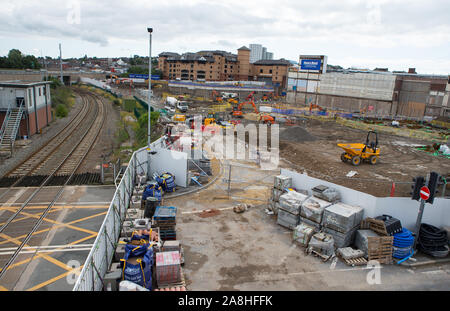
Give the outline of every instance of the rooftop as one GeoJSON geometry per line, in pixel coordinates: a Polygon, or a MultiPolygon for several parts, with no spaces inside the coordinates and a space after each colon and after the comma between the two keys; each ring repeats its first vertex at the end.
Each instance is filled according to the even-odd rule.
{"type": "Polygon", "coordinates": [[[28,87],[38,85],[49,84],[52,82],[50,81],[38,81],[40,82],[32,81],[27,81],[15,80],[13,81],[1,81],[0,83],[0,87],[28,87]]]}
{"type": "Polygon", "coordinates": [[[279,59],[281,60],[259,60],[253,63],[255,65],[275,65],[288,66],[292,65],[291,62],[284,59],[279,59]]]}

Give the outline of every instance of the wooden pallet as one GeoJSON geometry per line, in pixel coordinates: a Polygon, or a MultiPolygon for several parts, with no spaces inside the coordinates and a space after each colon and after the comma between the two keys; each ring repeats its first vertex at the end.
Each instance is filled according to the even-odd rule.
{"type": "Polygon", "coordinates": [[[383,236],[381,237],[368,237],[368,261],[375,260],[381,263],[388,264],[392,264],[393,245],[393,241],[394,237],[390,236],[383,236]]]}
{"type": "Polygon", "coordinates": [[[184,286],[186,289],[187,290],[186,286],[186,282],[184,274],[183,269],[184,268],[180,267],[180,271],[181,281],[176,283],[164,284],[158,284],[158,289],[161,289],[175,287],[179,287],[184,286]]]}
{"type": "Polygon", "coordinates": [[[323,261],[324,262],[328,261],[329,259],[333,257],[333,255],[327,256],[324,255],[319,252],[318,252],[310,247],[305,250],[306,254],[312,254],[316,257],[320,257],[323,261]]]}
{"type": "Polygon", "coordinates": [[[387,232],[386,227],[384,221],[375,219],[373,218],[365,218],[361,223],[361,229],[369,229],[383,236],[389,236],[389,234],[387,232]]]}
{"type": "Polygon", "coordinates": [[[344,257],[339,256],[340,259],[346,264],[350,266],[356,266],[367,265],[368,261],[363,257],[348,259],[342,258],[344,257]]]}

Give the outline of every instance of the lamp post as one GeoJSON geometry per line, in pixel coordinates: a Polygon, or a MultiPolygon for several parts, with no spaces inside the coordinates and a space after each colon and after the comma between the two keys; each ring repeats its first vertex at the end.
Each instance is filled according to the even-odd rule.
{"type": "Polygon", "coordinates": [[[152,67],[151,54],[151,49],[152,33],[153,29],[151,28],[147,28],[147,29],[149,33],[149,74],[148,79],[149,83],[148,94],[148,138],[147,159],[147,176],[149,180],[150,178],[150,154],[151,134],[151,107],[150,109],[151,101],[151,71],[152,67]]]}

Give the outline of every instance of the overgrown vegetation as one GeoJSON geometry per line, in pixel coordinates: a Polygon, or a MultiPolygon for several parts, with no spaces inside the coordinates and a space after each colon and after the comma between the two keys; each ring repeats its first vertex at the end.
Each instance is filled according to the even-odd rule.
{"type": "MultiPolygon", "coordinates": [[[[138,147],[146,146],[147,142],[148,120],[148,113],[145,113],[140,116],[137,123],[135,124],[136,142],[138,147]]],[[[153,129],[156,125],[160,115],[160,113],[156,111],[152,111],[151,114],[151,126],[153,129]]],[[[158,138],[160,134],[156,133],[158,132],[152,131],[151,139],[152,141],[158,138]]]]}
{"type": "Polygon", "coordinates": [[[52,107],[54,111],[57,118],[62,118],[67,116],[70,109],[75,103],[75,97],[72,91],[69,87],[64,86],[58,78],[50,76],[46,81],[51,81],[51,97],[52,107]]]}
{"type": "Polygon", "coordinates": [[[55,112],[57,117],[60,118],[66,117],[68,114],[68,109],[62,104],[58,104],[56,108],[56,110],[55,112]]]}
{"type": "Polygon", "coordinates": [[[122,107],[125,111],[129,112],[133,112],[136,107],[137,107],[137,103],[136,100],[132,99],[125,99],[124,98],[122,107]]]}

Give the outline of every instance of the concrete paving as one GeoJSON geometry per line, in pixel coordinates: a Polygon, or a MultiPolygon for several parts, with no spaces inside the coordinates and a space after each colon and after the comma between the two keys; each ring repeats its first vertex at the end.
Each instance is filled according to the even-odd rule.
{"type": "MultiPolygon", "coordinates": [[[[0,281],[0,290],[72,290],[77,277],[74,272],[79,267],[83,265],[96,237],[108,209],[115,190],[115,186],[67,186],[59,199],[52,208],[42,224],[29,241],[26,246],[35,248],[24,248],[0,281]]],[[[59,187],[47,187],[38,195],[26,209],[11,226],[19,228],[23,227],[24,221],[36,221],[53,198],[59,187]]],[[[15,188],[0,200],[0,216],[2,223],[18,208],[35,189],[31,188],[15,188]]],[[[6,236],[0,233],[0,260],[4,263],[9,258],[10,254],[21,242],[25,235],[18,232],[18,236],[6,236]]],[[[7,190],[1,189],[0,194],[7,190]]]]}
{"type": "MultiPolygon", "coordinates": [[[[347,266],[341,261],[329,261],[324,263],[320,258],[305,254],[304,250],[292,242],[292,231],[280,226],[276,222],[276,217],[265,212],[273,183],[273,176],[278,175],[280,171],[263,171],[255,169],[241,168],[232,170],[231,198],[227,198],[227,173],[226,169],[216,183],[203,191],[186,196],[166,200],[166,205],[178,206],[177,225],[177,237],[182,243],[185,253],[185,264],[184,269],[189,290],[285,290],[289,291],[304,290],[450,290],[450,263],[445,263],[413,268],[394,265],[382,265],[378,268],[364,266],[354,267],[347,266]],[[249,210],[241,214],[234,213],[232,207],[241,202],[254,204],[249,210]]],[[[242,162],[247,165],[254,165],[254,162],[242,162]]]]}

